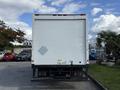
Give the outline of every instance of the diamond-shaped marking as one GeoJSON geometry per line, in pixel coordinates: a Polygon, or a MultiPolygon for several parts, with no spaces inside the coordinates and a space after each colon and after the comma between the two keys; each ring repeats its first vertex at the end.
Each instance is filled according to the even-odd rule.
{"type": "Polygon", "coordinates": [[[41,46],[41,48],[39,50],[40,54],[43,55],[46,53],[47,53],[48,50],[46,46],[41,46]]]}

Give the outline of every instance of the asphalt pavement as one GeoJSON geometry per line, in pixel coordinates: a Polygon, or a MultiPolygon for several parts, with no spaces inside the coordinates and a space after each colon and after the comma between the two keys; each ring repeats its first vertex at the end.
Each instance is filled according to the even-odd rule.
{"type": "Polygon", "coordinates": [[[31,82],[32,77],[32,73],[31,66],[30,62],[0,62],[0,90],[98,90],[98,89],[90,80],[86,81],[75,81],[71,82],[67,81],[43,81],[31,82]]]}

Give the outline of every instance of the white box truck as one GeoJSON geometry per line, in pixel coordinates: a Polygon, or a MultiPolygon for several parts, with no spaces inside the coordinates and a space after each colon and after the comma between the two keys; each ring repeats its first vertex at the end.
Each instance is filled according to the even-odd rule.
{"type": "Polygon", "coordinates": [[[88,46],[87,39],[86,20],[86,15],[84,14],[34,14],[33,17],[33,22],[32,43],[32,61],[33,77],[56,77],[60,78],[59,77],[73,78],[71,77],[81,76],[81,73],[87,71],[87,65],[89,64],[88,55],[88,46]]]}

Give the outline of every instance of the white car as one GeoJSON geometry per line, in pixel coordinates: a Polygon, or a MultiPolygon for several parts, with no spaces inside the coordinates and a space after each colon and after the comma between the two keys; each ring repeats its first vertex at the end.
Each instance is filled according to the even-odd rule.
{"type": "Polygon", "coordinates": [[[0,60],[3,58],[4,54],[4,52],[0,52],[0,60]]]}

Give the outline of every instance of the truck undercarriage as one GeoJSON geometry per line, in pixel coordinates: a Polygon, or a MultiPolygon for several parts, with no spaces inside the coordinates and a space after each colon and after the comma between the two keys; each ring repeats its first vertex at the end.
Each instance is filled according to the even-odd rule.
{"type": "Polygon", "coordinates": [[[77,79],[82,80],[83,79],[87,79],[87,76],[86,76],[88,68],[88,65],[33,65],[32,63],[33,74],[33,78],[40,78],[38,79],[42,78],[46,78],[59,79],[74,79],[72,80],[77,79]]]}

